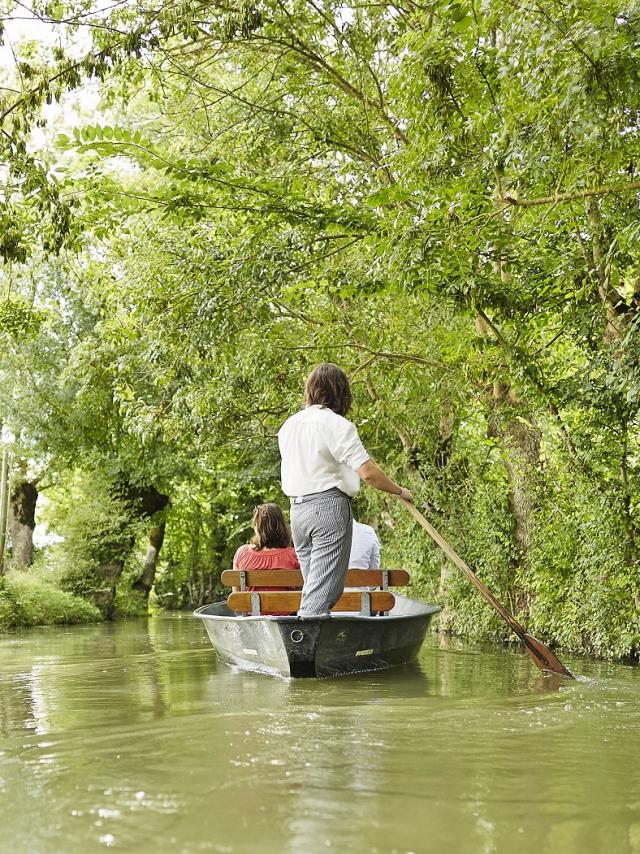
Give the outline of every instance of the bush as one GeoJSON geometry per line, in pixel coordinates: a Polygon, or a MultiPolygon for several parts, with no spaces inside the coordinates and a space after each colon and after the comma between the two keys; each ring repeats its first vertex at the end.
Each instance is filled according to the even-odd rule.
{"type": "MultiPolygon", "coordinates": [[[[128,560],[135,541],[145,532],[145,524],[138,519],[130,501],[124,498],[115,484],[96,464],[90,474],[79,470],[72,472],[70,477],[49,494],[49,503],[41,518],[61,540],[48,548],[45,561],[47,574],[55,577],[55,584],[64,591],[98,605],[109,618],[114,617],[114,598],[117,586],[128,584],[127,578],[119,579],[115,570],[117,563],[128,560]]],[[[145,603],[135,598],[130,603],[125,592],[115,608],[123,616],[145,613],[145,603]]]]}
{"type": "Polygon", "coordinates": [[[74,624],[100,621],[102,616],[99,610],[93,605],[44,581],[21,572],[14,572],[0,579],[0,631],[7,631],[12,629],[42,625],[74,624]]]}

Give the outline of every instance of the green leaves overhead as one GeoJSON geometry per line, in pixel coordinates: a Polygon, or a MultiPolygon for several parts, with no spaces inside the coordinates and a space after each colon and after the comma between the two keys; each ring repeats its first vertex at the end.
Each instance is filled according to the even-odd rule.
{"type": "Polygon", "coordinates": [[[15,295],[10,295],[4,298],[0,296],[0,334],[5,333],[18,340],[24,340],[29,336],[33,337],[37,334],[44,319],[44,313],[30,305],[27,300],[15,295]]]}
{"type": "MultiPolygon", "coordinates": [[[[2,402],[41,454],[69,475],[80,447],[108,479],[150,482],[175,496],[175,561],[167,571],[177,586],[225,550],[212,539],[239,536],[251,501],[278,494],[274,432],[298,402],[307,369],[324,358],[344,364],[353,379],[358,423],[371,453],[434,505],[439,523],[501,591],[558,641],[622,655],[634,646],[619,627],[637,619],[639,407],[638,318],[640,303],[638,3],[458,2],[443,0],[408,6],[266,1],[253,3],[116,6],[91,21],[94,40],[83,57],[25,49],[5,119],[10,165],[0,216],[6,290],[18,297],[5,312],[4,340],[13,342],[1,368],[12,383],[2,402]],[[609,548],[615,582],[608,591],[599,576],[609,548]],[[27,305],[46,314],[45,324],[19,314],[27,305]],[[79,94],[56,112],[55,101],[77,87],[79,94]],[[35,382],[41,413],[26,388],[35,382]],[[595,604],[611,617],[611,635],[595,604]]],[[[425,595],[437,591],[439,566],[431,551],[415,555],[415,540],[383,498],[366,496],[362,507],[380,512],[389,552],[399,560],[414,555],[425,595]]],[[[458,629],[496,632],[461,586],[450,587],[458,629]]],[[[87,9],[68,1],[54,11],[79,26],[87,9]]]]}
{"type": "MultiPolygon", "coordinates": [[[[107,145],[104,149],[97,149],[107,156],[121,154],[123,148],[116,143],[132,146],[139,146],[144,150],[150,149],[151,145],[138,130],[132,132],[126,128],[94,125],[88,125],[81,128],[77,127],[73,129],[73,137],[76,148],[82,150],[82,143],[97,142],[107,143],[112,140],[114,144],[110,149],[107,145]]],[[[56,140],[58,147],[64,150],[72,147],[72,140],[65,134],[60,134],[56,140]]]]}

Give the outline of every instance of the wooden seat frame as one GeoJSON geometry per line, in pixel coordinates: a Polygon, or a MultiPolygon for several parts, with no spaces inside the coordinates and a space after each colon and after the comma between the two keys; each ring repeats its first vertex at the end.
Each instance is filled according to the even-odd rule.
{"type": "MultiPolygon", "coordinates": [[[[227,586],[240,587],[239,591],[232,592],[227,599],[228,607],[236,612],[258,616],[266,612],[292,613],[299,609],[303,584],[302,574],[299,570],[283,569],[266,570],[224,570],[221,581],[227,586]],[[249,588],[263,588],[258,590],[249,588]]],[[[345,587],[380,587],[378,591],[360,590],[344,592],[332,610],[337,612],[356,611],[365,616],[371,616],[373,612],[386,614],[395,605],[395,597],[388,590],[388,586],[405,586],[409,580],[409,574],[404,570],[370,570],[350,569],[346,574],[345,587]]]]}
{"type": "MultiPolygon", "coordinates": [[[[271,589],[303,589],[303,578],[300,570],[285,569],[255,570],[225,570],[222,574],[221,579],[224,586],[239,587],[242,592],[249,587],[263,587],[271,589]]],[[[345,581],[345,587],[378,587],[383,590],[393,587],[404,586],[410,581],[409,573],[405,570],[372,570],[350,569],[347,573],[345,581]]]]}
{"type": "MultiPolygon", "coordinates": [[[[266,612],[277,612],[281,614],[289,614],[294,613],[299,609],[301,600],[301,593],[297,591],[248,591],[231,593],[227,600],[228,607],[237,612],[258,616],[266,612]]],[[[373,612],[387,612],[393,608],[395,603],[395,596],[390,591],[349,591],[342,594],[336,605],[332,608],[332,612],[358,612],[364,616],[371,616],[373,612]]]]}

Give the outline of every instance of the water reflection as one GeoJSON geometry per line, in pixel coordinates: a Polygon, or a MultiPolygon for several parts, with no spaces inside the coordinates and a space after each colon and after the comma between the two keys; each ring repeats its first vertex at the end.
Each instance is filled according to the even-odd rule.
{"type": "Polygon", "coordinates": [[[555,674],[540,674],[532,683],[532,690],[542,693],[559,691],[568,687],[568,678],[555,674]]]}
{"type": "Polygon", "coordinates": [[[217,665],[199,621],[177,616],[112,625],[28,632],[0,642],[0,805],[4,838],[12,841],[12,851],[79,854],[111,847],[148,853],[212,851],[314,852],[335,849],[358,852],[457,851],[560,852],[640,851],[640,781],[638,777],[640,718],[638,668],[584,661],[569,663],[589,677],[575,682],[537,677],[526,655],[516,651],[429,638],[419,663],[393,671],[332,680],[281,680],[217,665]],[[39,821],[28,819],[33,802],[38,804],[39,821]]]}

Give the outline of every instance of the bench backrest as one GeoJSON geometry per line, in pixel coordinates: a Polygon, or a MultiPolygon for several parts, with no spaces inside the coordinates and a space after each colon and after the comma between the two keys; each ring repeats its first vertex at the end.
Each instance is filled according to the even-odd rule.
{"type": "MultiPolygon", "coordinates": [[[[301,593],[294,591],[251,591],[231,593],[226,601],[230,609],[236,612],[258,615],[267,612],[294,613],[300,608],[301,593]]],[[[394,595],[387,591],[346,591],[340,598],[332,610],[339,612],[349,611],[358,612],[367,616],[374,612],[385,612],[390,610],[394,607],[395,599],[394,595]]]]}
{"type": "MultiPolygon", "coordinates": [[[[284,569],[275,569],[271,570],[226,570],[222,573],[221,580],[224,585],[241,588],[252,587],[302,589],[303,583],[302,573],[298,570],[284,569]]],[[[346,575],[345,587],[371,587],[404,586],[409,583],[409,573],[404,570],[370,570],[350,569],[346,575]]]]}

